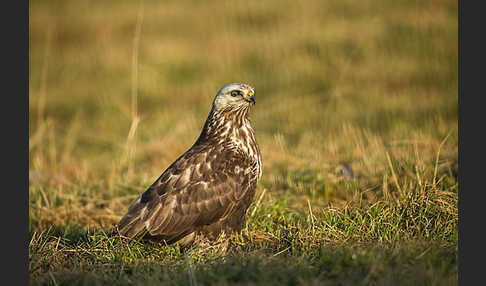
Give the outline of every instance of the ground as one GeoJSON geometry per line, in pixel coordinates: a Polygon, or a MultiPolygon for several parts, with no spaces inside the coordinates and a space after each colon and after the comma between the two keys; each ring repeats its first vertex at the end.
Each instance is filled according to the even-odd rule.
{"type": "Polygon", "coordinates": [[[274,285],[457,285],[458,182],[457,67],[457,1],[244,1],[230,4],[224,1],[49,1],[30,1],[29,155],[29,272],[31,285],[229,285],[267,284],[274,285]],[[189,249],[130,241],[107,235],[136,195],[144,191],[163,171],[197,139],[217,90],[230,82],[245,82],[255,87],[257,102],[250,115],[263,158],[263,174],[243,232],[213,245],[203,241],[189,249]]]}

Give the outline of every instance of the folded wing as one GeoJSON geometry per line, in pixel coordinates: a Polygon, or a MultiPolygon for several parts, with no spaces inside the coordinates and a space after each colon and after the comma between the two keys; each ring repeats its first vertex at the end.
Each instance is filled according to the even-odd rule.
{"type": "Polygon", "coordinates": [[[119,233],[128,237],[133,237],[145,233],[145,237],[150,237],[171,243],[176,241],[206,225],[210,225],[224,217],[237,201],[242,188],[242,184],[245,180],[242,172],[234,172],[240,169],[237,165],[239,157],[234,155],[226,156],[219,150],[204,151],[191,149],[174,162],[147,190],[133,201],[127,213],[121,220],[118,226],[119,233]]]}

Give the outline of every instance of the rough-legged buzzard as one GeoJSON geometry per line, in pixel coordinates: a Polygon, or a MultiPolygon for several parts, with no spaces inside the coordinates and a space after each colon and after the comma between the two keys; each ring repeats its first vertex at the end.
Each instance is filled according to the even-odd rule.
{"type": "Polygon", "coordinates": [[[192,147],[171,164],[149,188],[132,202],[126,215],[122,218],[117,227],[119,234],[132,238],[143,234],[144,239],[162,242],[169,244],[179,241],[184,244],[192,242],[195,234],[201,234],[209,239],[215,239],[223,232],[228,234],[234,231],[241,231],[247,210],[254,196],[257,183],[262,174],[262,165],[261,156],[249,118],[249,110],[255,103],[255,90],[247,84],[233,83],[222,88],[214,98],[211,110],[199,137],[192,147]]]}

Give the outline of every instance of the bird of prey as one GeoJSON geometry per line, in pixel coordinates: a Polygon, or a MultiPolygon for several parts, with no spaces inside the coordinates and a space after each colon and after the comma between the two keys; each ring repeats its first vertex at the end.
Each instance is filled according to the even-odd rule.
{"type": "Polygon", "coordinates": [[[132,238],[143,235],[143,239],[168,244],[179,242],[184,245],[192,243],[196,234],[200,234],[210,240],[216,240],[221,233],[229,234],[234,231],[241,232],[247,210],[253,199],[257,184],[262,174],[262,158],[250,123],[249,114],[250,109],[255,103],[255,91],[251,86],[241,83],[232,83],[221,88],[213,100],[212,107],[200,135],[192,147],[175,160],[148,189],[137,197],[130,205],[127,212],[116,227],[120,235],[132,238]]]}

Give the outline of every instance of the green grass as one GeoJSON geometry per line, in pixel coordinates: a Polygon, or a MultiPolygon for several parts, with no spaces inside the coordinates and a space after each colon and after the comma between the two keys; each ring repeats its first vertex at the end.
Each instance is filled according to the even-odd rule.
{"type": "Polygon", "coordinates": [[[278,285],[457,285],[458,164],[457,87],[457,1],[432,1],[243,1],[230,4],[223,1],[145,1],[140,33],[136,34],[139,1],[49,1],[30,2],[29,155],[29,272],[31,285],[278,285]],[[106,235],[126,211],[132,199],[147,188],[173,160],[190,147],[199,134],[216,91],[224,85],[235,81],[248,83],[256,88],[257,103],[250,116],[263,157],[264,171],[243,233],[213,245],[201,241],[189,249],[124,240],[106,235]],[[343,162],[353,168],[354,178],[344,177],[338,170],[343,162]],[[135,50],[138,66],[132,65],[135,50]]]}

